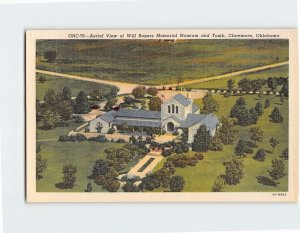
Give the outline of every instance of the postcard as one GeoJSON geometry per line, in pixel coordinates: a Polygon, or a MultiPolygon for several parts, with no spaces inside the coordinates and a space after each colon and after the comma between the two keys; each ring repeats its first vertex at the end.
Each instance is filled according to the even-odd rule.
{"type": "Polygon", "coordinates": [[[136,30],[26,30],[26,198],[28,202],[296,202],[298,197],[298,94],[297,31],[293,29],[207,29],[136,30]]]}

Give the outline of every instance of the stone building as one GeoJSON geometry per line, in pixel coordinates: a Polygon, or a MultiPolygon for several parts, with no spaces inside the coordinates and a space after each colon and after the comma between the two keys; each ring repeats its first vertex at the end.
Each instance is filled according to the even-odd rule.
{"type": "Polygon", "coordinates": [[[101,115],[89,122],[89,132],[107,133],[109,129],[113,127],[118,131],[128,130],[132,132],[138,131],[147,132],[151,129],[155,129],[159,132],[173,133],[177,131],[181,133],[185,130],[188,134],[188,141],[189,143],[193,142],[194,136],[201,124],[205,124],[210,131],[212,136],[214,136],[216,128],[218,124],[218,118],[213,114],[200,114],[199,106],[194,103],[191,99],[180,94],[178,94],[163,102],[161,107],[161,111],[137,110],[127,109],[119,109],[118,111],[112,110],[101,115]]]}

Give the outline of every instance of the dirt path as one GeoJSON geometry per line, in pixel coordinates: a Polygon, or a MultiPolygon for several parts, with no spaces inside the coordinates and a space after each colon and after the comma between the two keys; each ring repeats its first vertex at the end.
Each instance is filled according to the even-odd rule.
{"type": "Polygon", "coordinates": [[[53,141],[58,141],[58,138],[54,139],[43,139],[37,140],[35,141],[40,142],[53,141]]]}
{"type": "MultiPolygon", "coordinates": [[[[134,88],[140,85],[140,84],[127,83],[123,82],[104,80],[73,75],[61,73],[42,70],[37,69],[36,72],[39,73],[50,75],[59,76],[67,78],[75,79],[83,81],[87,81],[96,83],[100,83],[117,86],[121,90],[117,93],[119,94],[124,94],[131,93],[134,88]]],[[[180,86],[188,85],[198,83],[204,82],[221,79],[244,74],[249,73],[270,69],[283,66],[289,64],[288,60],[287,62],[282,62],[258,67],[246,69],[229,73],[220,75],[203,78],[187,81],[180,83],[180,86]]],[[[165,86],[171,87],[174,87],[178,85],[177,83],[172,83],[174,84],[169,84],[165,86]]],[[[161,88],[164,86],[162,85],[156,87],[161,88]]]]}

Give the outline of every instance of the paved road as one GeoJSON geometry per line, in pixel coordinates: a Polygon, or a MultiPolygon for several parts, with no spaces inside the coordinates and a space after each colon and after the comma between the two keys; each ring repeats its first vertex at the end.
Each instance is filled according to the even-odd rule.
{"type": "MultiPolygon", "coordinates": [[[[75,79],[83,81],[87,81],[96,83],[100,83],[117,86],[120,90],[118,94],[123,94],[132,93],[132,90],[136,87],[140,85],[138,84],[128,83],[115,81],[103,80],[92,78],[85,77],[74,75],[61,73],[42,70],[37,69],[36,72],[39,73],[50,75],[58,76],[68,78],[75,79]]],[[[220,75],[203,78],[187,81],[180,83],[181,86],[204,82],[221,79],[244,74],[249,73],[265,70],[269,69],[283,66],[288,64],[289,63],[287,60],[286,62],[282,62],[258,67],[246,69],[229,73],[220,75]]],[[[170,84],[166,85],[169,87],[170,86],[174,87],[178,85],[179,84],[175,83],[174,84],[170,84]]],[[[164,86],[157,86],[158,88],[162,88],[164,86]]]]}

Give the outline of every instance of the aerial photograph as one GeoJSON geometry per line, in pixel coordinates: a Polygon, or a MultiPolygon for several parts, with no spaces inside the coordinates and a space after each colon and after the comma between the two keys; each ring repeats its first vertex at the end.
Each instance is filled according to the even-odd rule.
{"type": "Polygon", "coordinates": [[[36,113],[36,192],[217,192],[287,192],[289,188],[288,178],[289,92],[289,39],[195,39],[40,39],[36,41],[35,67],[36,101],[35,105],[36,113]]]}

